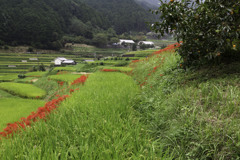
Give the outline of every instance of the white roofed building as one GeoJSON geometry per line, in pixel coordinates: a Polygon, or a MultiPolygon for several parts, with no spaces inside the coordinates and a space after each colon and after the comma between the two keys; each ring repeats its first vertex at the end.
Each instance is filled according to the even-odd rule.
{"type": "Polygon", "coordinates": [[[62,64],[71,65],[75,65],[77,63],[73,60],[71,60],[67,59],[68,60],[64,60],[62,63],[62,64]]]}
{"type": "Polygon", "coordinates": [[[144,45],[142,44],[149,45],[154,45],[154,42],[148,41],[141,41],[137,44],[140,45],[144,45]]]}
{"type": "Polygon", "coordinates": [[[136,43],[132,40],[120,39],[120,40],[119,44],[122,45],[123,43],[128,44],[132,44],[136,43]]]}
{"type": "Polygon", "coordinates": [[[69,65],[67,64],[71,65],[75,65],[77,63],[73,60],[70,60],[63,57],[59,57],[54,60],[54,64],[57,66],[59,66],[63,64],[69,65]]]}

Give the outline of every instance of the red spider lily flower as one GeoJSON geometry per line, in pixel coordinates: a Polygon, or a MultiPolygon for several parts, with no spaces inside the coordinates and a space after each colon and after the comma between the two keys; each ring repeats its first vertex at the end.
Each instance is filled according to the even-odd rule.
{"type": "Polygon", "coordinates": [[[82,75],[82,76],[71,83],[71,85],[80,84],[84,84],[88,77],[84,75],[82,75]]]}
{"type": "Polygon", "coordinates": [[[140,61],[141,60],[134,60],[130,62],[135,63],[136,63],[140,61]]]}
{"type": "Polygon", "coordinates": [[[70,94],[76,90],[73,89],[71,89],[69,90],[70,94]]]}
{"type": "Polygon", "coordinates": [[[63,86],[64,84],[64,82],[62,81],[57,81],[60,86],[63,86]]]}
{"type": "Polygon", "coordinates": [[[147,84],[147,82],[142,82],[144,83],[140,84],[140,88],[141,87],[147,84]]]}

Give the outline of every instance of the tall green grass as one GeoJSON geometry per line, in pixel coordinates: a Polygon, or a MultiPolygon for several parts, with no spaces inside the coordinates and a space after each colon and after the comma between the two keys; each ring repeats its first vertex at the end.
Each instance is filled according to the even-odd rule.
{"type": "Polygon", "coordinates": [[[15,95],[17,95],[21,97],[28,98],[42,98],[46,95],[46,91],[39,88],[31,84],[16,83],[10,82],[3,82],[1,83],[0,84],[0,89],[4,90],[15,95]]]}
{"type": "Polygon", "coordinates": [[[178,55],[170,54],[166,54],[159,58],[153,57],[138,64],[133,72],[136,81],[147,79],[145,84],[142,88],[142,92],[136,99],[137,103],[133,106],[140,114],[143,122],[147,125],[149,130],[155,138],[159,140],[161,146],[166,149],[169,149],[176,159],[212,159],[216,160],[223,159],[240,159],[240,113],[239,106],[240,102],[239,97],[240,93],[239,84],[240,73],[239,71],[240,63],[224,64],[214,67],[209,66],[205,68],[190,70],[186,70],[180,69],[178,63],[180,59],[178,55]],[[148,76],[148,74],[156,65],[160,64],[162,57],[165,57],[165,61],[155,72],[148,76]]]}
{"type": "Polygon", "coordinates": [[[105,159],[154,159],[165,158],[161,151],[156,147],[154,142],[149,136],[144,127],[136,116],[135,112],[130,104],[133,98],[139,93],[139,89],[130,77],[124,74],[118,73],[104,73],[100,72],[90,76],[85,85],[81,88],[79,92],[75,92],[71,97],[60,106],[59,110],[56,114],[52,114],[47,121],[38,123],[33,127],[28,129],[20,135],[15,135],[11,141],[3,140],[0,144],[0,158],[3,159],[64,159],[105,159]]]}
{"type": "Polygon", "coordinates": [[[31,100],[18,98],[14,97],[16,98],[0,98],[0,133],[3,129],[3,128],[7,127],[7,123],[12,123],[20,120],[21,117],[26,117],[26,116],[30,115],[30,113],[34,111],[39,107],[43,106],[44,105],[44,101],[38,100],[31,100]]]}
{"type": "Polygon", "coordinates": [[[61,93],[59,93],[62,88],[66,86],[65,85],[61,87],[59,85],[55,80],[51,80],[47,78],[49,77],[41,77],[38,81],[34,83],[34,85],[46,91],[46,95],[44,99],[46,101],[48,101],[56,97],[54,96],[57,94],[61,95],[65,93],[59,94],[61,93]]]}

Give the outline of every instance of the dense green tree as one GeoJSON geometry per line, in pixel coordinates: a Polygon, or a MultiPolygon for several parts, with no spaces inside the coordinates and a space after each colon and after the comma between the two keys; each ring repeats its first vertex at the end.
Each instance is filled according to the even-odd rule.
{"type": "Polygon", "coordinates": [[[110,39],[110,43],[113,44],[114,43],[118,43],[119,41],[120,40],[116,37],[114,37],[110,39]]]}
{"type": "Polygon", "coordinates": [[[233,60],[240,59],[239,55],[240,51],[239,38],[240,40],[240,18],[239,14],[240,6],[240,0],[214,0],[216,1],[208,0],[203,1],[197,0],[172,0],[168,4],[162,1],[161,7],[157,11],[153,11],[157,14],[161,14],[160,17],[161,22],[156,22],[153,26],[152,24],[152,29],[164,36],[165,33],[175,33],[176,38],[179,42],[182,41],[180,48],[178,49],[178,53],[182,56],[185,65],[197,65],[201,64],[205,62],[215,62],[215,60],[231,61],[233,60]]]}
{"type": "Polygon", "coordinates": [[[106,46],[108,41],[107,36],[107,35],[103,33],[99,33],[95,35],[94,34],[93,40],[93,44],[97,46],[98,47],[105,47],[106,46]]]}

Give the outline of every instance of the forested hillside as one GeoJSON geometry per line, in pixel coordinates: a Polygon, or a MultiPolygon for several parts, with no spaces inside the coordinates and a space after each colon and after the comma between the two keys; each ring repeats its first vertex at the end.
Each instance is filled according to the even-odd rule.
{"type": "Polygon", "coordinates": [[[9,44],[14,45],[24,44],[33,45],[40,48],[48,48],[53,49],[57,48],[61,45],[59,41],[64,33],[69,33],[92,37],[87,30],[87,22],[89,22],[89,25],[97,26],[101,26],[103,28],[107,28],[107,24],[102,15],[98,13],[86,5],[81,2],[77,0],[50,0],[52,1],[44,0],[35,1],[31,0],[22,1],[8,0],[1,0],[1,4],[0,8],[1,12],[0,17],[0,40],[5,42],[9,44]],[[77,25],[82,28],[82,32],[73,29],[77,25]]]}
{"type": "Polygon", "coordinates": [[[148,28],[145,22],[148,22],[153,20],[153,15],[151,14],[139,5],[133,0],[120,0],[122,1],[116,0],[100,0],[102,1],[96,0],[82,0],[84,1],[90,6],[100,12],[104,14],[104,15],[113,26],[117,33],[122,33],[132,31],[144,31],[148,30],[148,28]]]}
{"type": "Polygon", "coordinates": [[[21,44],[31,45],[38,48],[57,49],[62,47],[62,36],[64,35],[77,36],[84,39],[93,39],[94,35],[107,29],[113,27],[116,31],[119,34],[132,31],[146,31],[147,29],[145,22],[152,20],[152,15],[145,10],[133,0],[124,0],[120,1],[112,0],[87,0],[89,1],[81,0],[40,0],[36,1],[30,0],[19,1],[13,0],[0,0],[0,46],[5,44],[10,45],[23,45],[21,44]]]}

